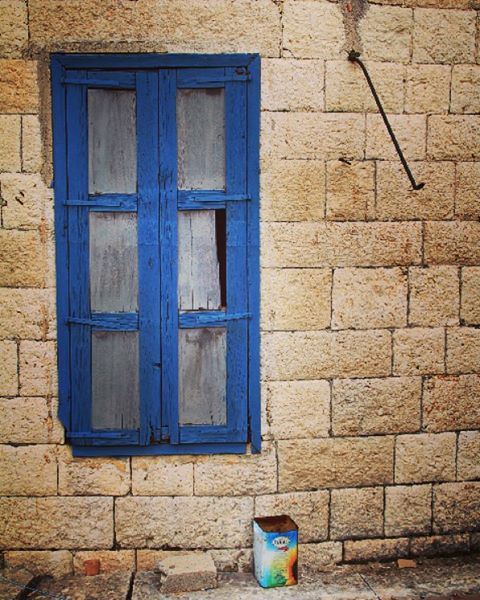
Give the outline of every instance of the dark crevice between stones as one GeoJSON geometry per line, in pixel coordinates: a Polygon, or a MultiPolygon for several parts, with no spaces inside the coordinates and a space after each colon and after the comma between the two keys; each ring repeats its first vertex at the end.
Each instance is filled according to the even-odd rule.
{"type": "Polygon", "coordinates": [[[132,599],[133,591],[135,576],[135,572],[132,572],[130,576],[130,579],[128,591],[125,600],[130,600],[132,599]]]}

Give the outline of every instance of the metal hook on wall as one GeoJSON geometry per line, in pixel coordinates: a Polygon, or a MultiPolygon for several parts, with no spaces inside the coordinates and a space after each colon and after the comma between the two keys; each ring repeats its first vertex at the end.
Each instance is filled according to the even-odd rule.
{"type": "Polygon", "coordinates": [[[360,53],[352,50],[348,56],[348,60],[357,64],[361,67],[373,96],[395,148],[406,173],[414,190],[418,191],[425,187],[425,183],[417,183],[413,174],[407,162],[390,123],[368,72],[364,64],[360,59],[360,53]]]}

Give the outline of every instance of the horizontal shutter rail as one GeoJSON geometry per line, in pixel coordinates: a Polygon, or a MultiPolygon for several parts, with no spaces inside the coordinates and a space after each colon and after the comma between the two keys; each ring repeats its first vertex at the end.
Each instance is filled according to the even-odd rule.
{"type": "Polygon", "coordinates": [[[208,191],[210,190],[195,191],[187,190],[180,190],[178,193],[178,206],[179,210],[206,209],[218,209],[225,208],[228,203],[235,202],[251,201],[252,199],[248,194],[229,194],[216,190],[208,191]]]}
{"type": "Polygon", "coordinates": [[[177,88],[214,87],[222,87],[225,83],[240,82],[245,82],[250,80],[250,75],[246,73],[240,73],[238,74],[231,74],[216,76],[210,78],[206,76],[204,77],[199,76],[197,77],[192,77],[179,75],[177,81],[177,88]]]}
{"type": "Polygon", "coordinates": [[[90,77],[85,77],[84,74],[80,75],[73,73],[68,73],[62,78],[61,83],[65,85],[83,85],[100,87],[119,88],[135,88],[136,82],[136,77],[134,73],[119,73],[114,75],[111,73],[105,74],[103,77],[101,73],[95,73],[90,77]]]}
{"type": "Polygon", "coordinates": [[[248,312],[240,313],[229,313],[200,311],[198,312],[190,312],[180,313],[179,318],[179,324],[180,328],[218,327],[225,327],[229,321],[233,321],[245,319],[249,319],[252,315],[248,312]]]}
{"type": "Polygon", "coordinates": [[[136,194],[130,195],[109,195],[93,196],[88,200],[67,199],[63,201],[63,205],[69,207],[85,207],[95,211],[111,210],[126,211],[137,211],[138,205],[138,198],[136,194]]]}
{"type": "Polygon", "coordinates": [[[97,437],[102,437],[108,439],[125,439],[131,437],[132,434],[137,432],[135,431],[124,430],[120,431],[102,431],[98,431],[80,432],[69,432],[68,437],[72,439],[81,439],[97,437]]]}
{"type": "Polygon", "coordinates": [[[139,440],[139,432],[135,430],[107,431],[97,430],[99,431],[81,432],[71,432],[67,433],[67,437],[73,446],[123,446],[133,444],[138,444],[139,440]]]}
{"type": "Polygon", "coordinates": [[[70,317],[66,319],[67,324],[75,324],[89,326],[101,330],[135,331],[138,330],[139,318],[137,313],[114,313],[110,314],[104,313],[96,313],[98,314],[93,314],[91,318],[82,318],[70,317]]]}

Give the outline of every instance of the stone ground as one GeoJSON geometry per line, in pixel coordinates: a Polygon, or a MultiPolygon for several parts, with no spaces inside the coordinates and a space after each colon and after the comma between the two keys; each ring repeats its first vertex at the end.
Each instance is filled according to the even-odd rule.
{"type": "Polygon", "coordinates": [[[213,590],[173,596],[162,594],[157,587],[157,575],[151,572],[102,574],[90,577],[70,576],[58,579],[31,577],[24,571],[3,571],[0,581],[0,600],[44,600],[49,598],[59,600],[165,600],[169,598],[178,598],[184,600],[230,600],[260,598],[318,600],[480,600],[480,554],[465,557],[444,559],[426,559],[418,562],[415,568],[399,569],[395,563],[337,567],[329,573],[306,573],[301,576],[301,582],[298,586],[265,590],[261,589],[250,574],[224,573],[219,575],[219,587],[213,590]],[[3,578],[17,581],[19,585],[29,585],[34,591],[14,586],[6,582],[3,578]]]}

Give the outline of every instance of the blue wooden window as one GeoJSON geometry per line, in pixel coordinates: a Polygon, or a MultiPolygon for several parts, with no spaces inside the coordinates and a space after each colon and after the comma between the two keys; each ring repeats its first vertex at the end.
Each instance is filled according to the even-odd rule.
{"type": "Polygon", "coordinates": [[[260,64],[258,55],[232,55],[54,54],[52,60],[55,207],[60,417],[76,456],[160,454],[238,453],[260,450],[259,341],[259,185],[258,181],[260,64]],[[209,289],[207,283],[211,256],[218,279],[209,289]]]}

